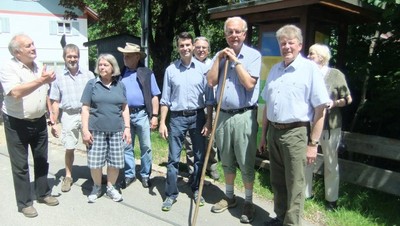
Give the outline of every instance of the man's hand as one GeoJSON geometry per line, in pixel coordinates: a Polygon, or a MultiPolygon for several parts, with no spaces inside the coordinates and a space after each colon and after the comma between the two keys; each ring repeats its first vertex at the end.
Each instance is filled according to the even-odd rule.
{"type": "Polygon", "coordinates": [[[309,145],[307,145],[307,154],[306,152],[307,164],[309,165],[314,163],[316,159],[318,147],[318,145],[313,146],[309,145]]]}
{"type": "Polygon", "coordinates": [[[53,124],[55,125],[51,125],[51,131],[52,135],[56,138],[59,138],[59,126],[58,128],[57,124],[53,124]]]}
{"type": "Polygon", "coordinates": [[[157,128],[158,124],[158,118],[154,116],[152,118],[151,116],[150,125],[150,129],[153,130],[157,128]]]}
{"type": "Polygon", "coordinates": [[[49,83],[47,84],[49,84],[55,80],[56,78],[54,70],[51,70],[47,71],[47,67],[46,63],[43,67],[41,78],[40,78],[43,84],[49,83]]]}
{"type": "Polygon", "coordinates": [[[161,123],[159,127],[159,132],[161,136],[163,139],[167,139],[168,137],[168,130],[166,125],[162,123],[161,123]]]}

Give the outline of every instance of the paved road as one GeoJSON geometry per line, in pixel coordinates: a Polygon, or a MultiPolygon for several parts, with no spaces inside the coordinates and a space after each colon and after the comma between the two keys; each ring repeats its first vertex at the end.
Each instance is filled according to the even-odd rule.
{"type": "MultiPolygon", "coordinates": [[[[87,196],[91,189],[92,183],[89,170],[86,166],[86,156],[84,151],[76,151],[75,163],[73,168],[74,182],[71,192],[61,193],[61,178],[64,174],[64,151],[57,139],[50,138],[49,163],[50,163],[49,176],[50,184],[53,188],[53,195],[58,197],[60,204],[54,207],[50,207],[35,201],[34,205],[40,215],[35,218],[27,218],[17,211],[14,194],[10,163],[4,137],[0,137],[0,173],[1,177],[0,184],[1,197],[0,206],[0,225],[60,226],[75,225],[87,226],[85,225],[108,226],[115,225],[144,226],[191,225],[195,204],[190,198],[192,194],[185,182],[185,178],[181,179],[179,183],[180,194],[177,201],[169,212],[163,212],[160,207],[164,198],[165,167],[153,166],[154,170],[152,176],[153,187],[145,189],[138,180],[122,192],[124,200],[118,203],[114,202],[105,195],[92,204],[87,203],[87,196]]],[[[216,214],[210,211],[212,205],[222,197],[224,189],[223,185],[207,182],[203,192],[206,202],[205,206],[200,207],[196,225],[202,226],[225,225],[233,226],[242,225],[239,221],[244,194],[236,190],[239,206],[222,213],[216,214]]],[[[272,208],[272,202],[255,197],[254,202],[256,206],[256,219],[249,225],[261,225],[270,217],[275,217],[272,208]]],[[[31,181],[33,176],[32,160],[30,156],[31,181]]],[[[304,222],[303,225],[311,226],[310,222],[304,222]]],[[[1,134],[4,128],[0,128],[1,134]]]]}

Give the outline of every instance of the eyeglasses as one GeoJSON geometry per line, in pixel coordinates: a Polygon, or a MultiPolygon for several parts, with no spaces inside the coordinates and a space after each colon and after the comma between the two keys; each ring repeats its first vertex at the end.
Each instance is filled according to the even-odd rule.
{"type": "Polygon", "coordinates": [[[204,50],[209,48],[205,46],[195,46],[195,49],[202,50],[200,49],[204,49],[204,50]]]}
{"type": "Polygon", "coordinates": [[[227,30],[224,32],[226,36],[230,36],[235,35],[239,36],[243,34],[245,31],[243,30],[227,30]]]}

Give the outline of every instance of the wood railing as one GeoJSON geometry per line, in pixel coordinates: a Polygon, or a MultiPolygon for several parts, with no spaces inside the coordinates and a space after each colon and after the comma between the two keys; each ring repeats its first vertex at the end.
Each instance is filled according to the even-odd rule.
{"type": "MultiPolygon", "coordinates": [[[[400,171],[388,169],[384,166],[377,167],[375,164],[374,158],[379,158],[381,163],[386,161],[391,163],[389,165],[397,165],[397,169],[400,169],[400,140],[393,139],[376,136],[366,135],[355,133],[344,132],[343,135],[344,142],[347,146],[347,150],[345,154],[346,159],[339,158],[340,180],[361,186],[374,189],[399,196],[400,196],[400,171]],[[365,159],[372,159],[372,161],[362,161],[365,159]]],[[[315,170],[315,173],[323,175],[323,158],[322,154],[318,154],[315,170]]],[[[258,157],[256,161],[257,166],[269,169],[269,160],[258,157]]]]}

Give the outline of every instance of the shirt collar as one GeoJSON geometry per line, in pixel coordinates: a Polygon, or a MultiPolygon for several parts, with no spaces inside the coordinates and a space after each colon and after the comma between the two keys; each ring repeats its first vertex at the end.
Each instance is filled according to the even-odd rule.
{"type": "MultiPolygon", "coordinates": [[[[69,75],[73,76],[75,75],[72,75],[66,66],[65,65],[63,71],[64,75],[69,75]]],[[[80,68],[79,67],[75,76],[80,74],[82,74],[82,72],[80,68]]]]}

